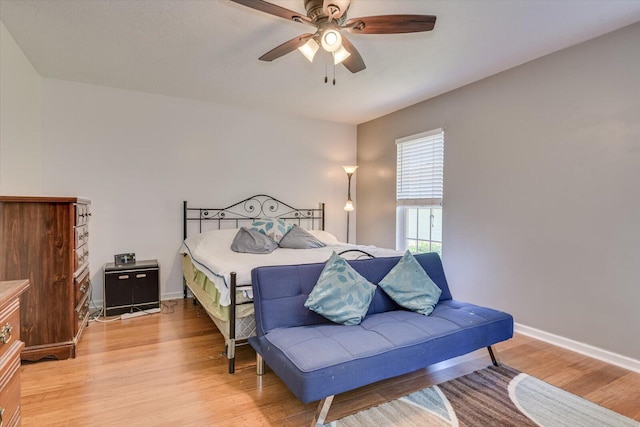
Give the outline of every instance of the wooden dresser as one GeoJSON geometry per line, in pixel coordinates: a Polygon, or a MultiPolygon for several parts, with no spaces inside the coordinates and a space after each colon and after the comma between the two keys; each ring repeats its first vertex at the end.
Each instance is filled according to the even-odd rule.
{"type": "Polygon", "coordinates": [[[0,196],[0,280],[15,280],[28,278],[30,287],[21,297],[21,337],[25,344],[20,358],[33,361],[48,357],[63,359],[75,357],[76,345],[88,321],[89,312],[90,280],[88,238],[88,221],[91,215],[89,200],[67,197],[20,197],[0,196]]]}
{"type": "Polygon", "coordinates": [[[25,344],[20,340],[20,296],[28,287],[28,280],[18,280],[12,281],[0,282],[0,426],[20,426],[20,354],[25,344]]]}

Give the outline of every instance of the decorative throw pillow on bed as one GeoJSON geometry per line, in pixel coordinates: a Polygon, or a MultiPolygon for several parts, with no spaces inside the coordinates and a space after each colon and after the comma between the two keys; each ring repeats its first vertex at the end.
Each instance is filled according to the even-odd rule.
{"type": "Polygon", "coordinates": [[[282,238],[293,226],[292,224],[287,224],[284,220],[276,218],[261,218],[253,221],[253,223],[247,228],[258,231],[274,240],[277,244],[282,238]]]}
{"type": "Polygon", "coordinates": [[[442,291],[432,280],[427,274],[422,267],[409,251],[406,251],[404,255],[394,267],[378,284],[396,303],[405,308],[428,316],[433,310],[438,301],[442,291]]]}
{"type": "Polygon", "coordinates": [[[242,253],[263,254],[267,254],[273,252],[278,246],[274,240],[264,234],[254,230],[241,227],[238,231],[231,245],[231,250],[242,253]]]}
{"type": "Polygon", "coordinates": [[[294,225],[291,228],[278,243],[279,247],[283,248],[298,249],[308,249],[325,247],[326,245],[300,226],[294,225]]]}
{"type": "Polygon", "coordinates": [[[333,252],[322,271],[316,284],[306,300],[304,306],[334,322],[346,325],[356,325],[360,323],[366,314],[375,292],[376,287],[358,273],[340,256],[333,252]]]}

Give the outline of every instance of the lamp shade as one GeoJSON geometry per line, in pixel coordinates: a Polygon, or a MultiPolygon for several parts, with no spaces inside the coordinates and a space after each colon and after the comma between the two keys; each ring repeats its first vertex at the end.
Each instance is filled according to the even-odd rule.
{"type": "Polygon", "coordinates": [[[333,51],[334,64],[337,65],[341,63],[351,55],[344,47],[345,46],[340,46],[334,53],[333,51]]]}
{"type": "Polygon", "coordinates": [[[343,166],[344,169],[347,174],[351,174],[355,173],[355,172],[358,167],[357,165],[353,166],[343,166]]]}
{"type": "Polygon", "coordinates": [[[316,53],[319,49],[319,46],[317,42],[312,38],[311,38],[302,46],[297,49],[311,62],[313,62],[314,57],[316,53]]]}
{"type": "Polygon", "coordinates": [[[344,207],[344,210],[348,212],[354,211],[354,208],[352,200],[347,200],[347,201],[344,207]]]}

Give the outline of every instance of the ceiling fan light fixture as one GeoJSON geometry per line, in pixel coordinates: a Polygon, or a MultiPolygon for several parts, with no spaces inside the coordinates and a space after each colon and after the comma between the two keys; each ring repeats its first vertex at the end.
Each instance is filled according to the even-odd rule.
{"type": "Polygon", "coordinates": [[[302,46],[297,49],[306,57],[306,58],[309,62],[313,62],[314,57],[318,50],[319,50],[319,46],[317,42],[312,38],[311,38],[302,46]]]}
{"type": "Polygon", "coordinates": [[[333,52],[334,64],[337,65],[341,63],[351,55],[351,53],[347,51],[343,45],[341,45],[340,48],[333,52]]]}
{"type": "Polygon", "coordinates": [[[338,31],[331,29],[328,30],[325,30],[322,36],[321,41],[322,47],[328,52],[334,52],[338,50],[342,45],[342,36],[338,31]]]}

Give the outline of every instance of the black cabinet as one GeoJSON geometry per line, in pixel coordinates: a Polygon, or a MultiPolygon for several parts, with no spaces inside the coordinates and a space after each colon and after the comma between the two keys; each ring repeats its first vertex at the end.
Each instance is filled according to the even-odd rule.
{"type": "Polygon", "coordinates": [[[157,260],[146,260],[124,265],[117,265],[110,263],[104,265],[104,315],[109,316],[161,307],[160,306],[159,271],[157,260]]]}

